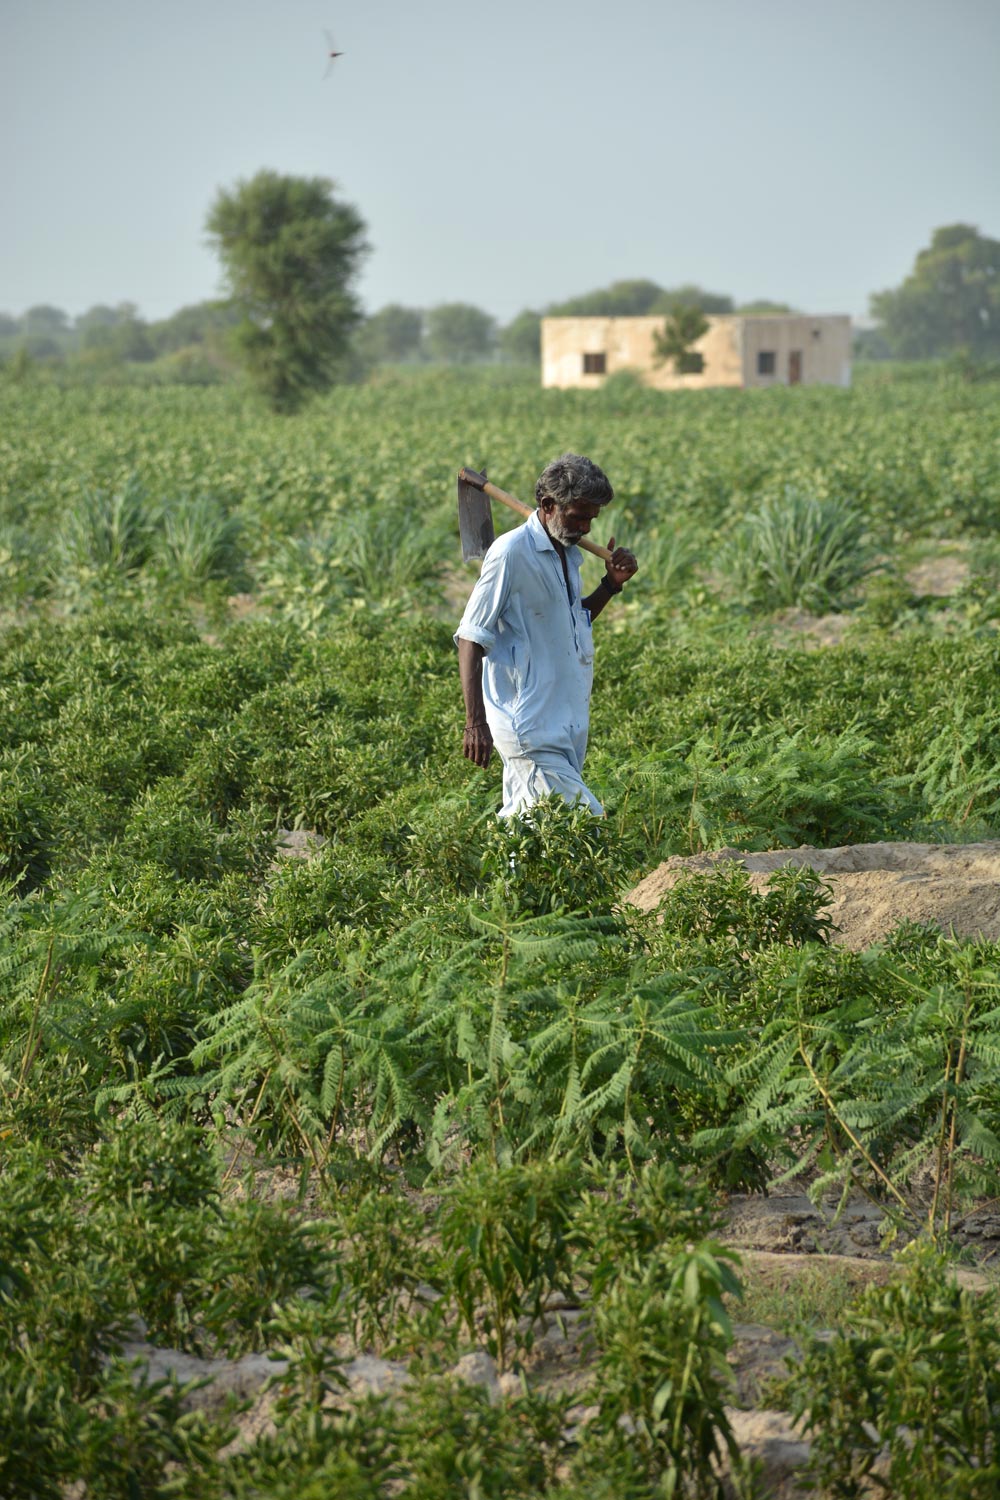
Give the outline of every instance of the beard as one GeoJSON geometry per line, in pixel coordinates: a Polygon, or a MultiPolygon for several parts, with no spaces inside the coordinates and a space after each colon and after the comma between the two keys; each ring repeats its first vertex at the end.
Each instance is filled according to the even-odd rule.
{"type": "Polygon", "coordinates": [[[579,542],[584,533],[578,529],[574,530],[565,521],[561,511],[557,509],[545,525],[550,536],[565,546],[574,545],[579,542]]]}

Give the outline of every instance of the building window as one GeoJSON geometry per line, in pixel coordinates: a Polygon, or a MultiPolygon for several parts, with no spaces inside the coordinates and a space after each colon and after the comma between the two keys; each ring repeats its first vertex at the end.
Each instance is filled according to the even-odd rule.
{"type": "Polygon", "coordinates": [[[606,354],[601,352],[583,354],[583,374],[597,374],[602,375],[606,373],[606,354]]]}
{"type": "Polygon", "coordinates": [[[774,375],[776,367],[776,355],[774,351],[765,351],[763,350],[758,352],[757,359],[757,371],[758,375],[774,375]]]}

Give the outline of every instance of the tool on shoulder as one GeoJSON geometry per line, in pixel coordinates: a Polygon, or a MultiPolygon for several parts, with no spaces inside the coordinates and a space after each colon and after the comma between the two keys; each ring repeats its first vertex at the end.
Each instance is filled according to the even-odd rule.
{"type": "MultiPolygon", "coordinates": [[[[483,557],[495,538],[490,500],[496,500],[527,518],[533,514],[533,509],[488,481],[485,473],[462,467],[458,475],[458,508],[463,560],[467,561],[483,557]]],[[[577,545],[607,562],[611,561],[612,553],[605,548],[582,537],[577,545]]]]}

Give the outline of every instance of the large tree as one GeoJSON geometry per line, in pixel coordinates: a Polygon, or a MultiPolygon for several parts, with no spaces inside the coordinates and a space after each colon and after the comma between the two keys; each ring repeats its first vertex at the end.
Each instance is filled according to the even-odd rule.
{"type": "Polygon", "coordinates": [[[437,305],[428,312],[426,339],[428,349],[434,359],[461,364],[487,360],[492,355],[495,338],[495,319],[475,306],[463,303],[452,303],[437,305]]]}
{"type": "Polygon", "coordinates": [[[70,322],[68,314],[60,308],[47,304],[40,304],[31,307],[25,312],[21,321],[22,330],[27,334],[49,336],[63,335],[69,332],[70,322]]]}
{"type": "Polygon", "coordinates": [[[712,292],[692,283],[686,283],[676,288],[665,290],[652,306],[650,312],[664,312],[673,317],[677,308],[695,309],[706,314],[728,314],[733,312],[734,306],[732,297],[726,294],[712,292]]]}
{"type": "Polygon", "coordinates": [[[240,322],[240,313],[230,302],[212,300],[184,306],[167,318],[149,325],[149,335],[158,353],[170,353],[193,346],[221,341],[224,335],[240,322]]]}
{"type": "Polygon", "coordinates": [[[530,365],[539,363],[541,356],[541,314],[530,309],[524,309],[499,331],[498,344],[503,356],[512,363],[530,365]]]}
{"type": "Polygon", "coordinates": [[[660,313],[672,314],[675,307],[695,307],[706,313],[728,313],[733,311],[733,300],[726,294],[714,293],[692,283],[686,283],[674,289],[666,289],[646,278],[617,281],[606,287],[549,306],[548,313],[554,316],[638,316],[660,313]]]}
{"type": "Polygon", "coordinates": [[[978,358],[1000,356],[1000,241],[982,236],[976,228],[961,223],[935,229],[929,246],[918,253],[913,270],[900,287],[874,294],[871,298],[871,314],[880,322],[891,351],[902,357],[929,357],[963,350],[978,358]]]}
{"type": "Polygon", "coordinates": [[[548,313],[554,316],[639,316],[649,313],[663,293],[662,287],[657,283],[647,279],[629,279],[618,281],[605,288],[598,289],[549,306],[548,313]]]}
{"type": "Polygon", "coordinates": [[[277,410],[291,410],[310,392],[329,387],[343,367],[353,332],[363,316],[351,285],[367,247],[364,222],[354,208],[335,199],[333,182],[322,178],[298,178],[264,170],[230,190],[220,189],[207,218],[207,231],[222,260],[231,295],[242,315],[233,337],[251,380],[277,410]]]}
{"type": "Polygon", "coordinates": [[[397,304],[388,304],[366,320],[358,332],[358,346],[363,356],[374,363],[395,363],[419,358],[422,352],[423,327],[424,319],[422,311],[397,304]]]}
{"type": "Polygon", "coordinates": [[[76,318],[75,325],[82,350],[117,361],[140,362],[154,359],[156,351],[151,341],[147,324],[139,317],[137,305],[127,300],[114,307],[98,303],[76,318]]]}

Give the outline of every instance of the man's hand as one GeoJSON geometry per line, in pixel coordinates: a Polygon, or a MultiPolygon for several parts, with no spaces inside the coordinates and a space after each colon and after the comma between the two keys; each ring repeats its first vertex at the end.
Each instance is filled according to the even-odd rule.
{"type": "Polygon", "coordinates": [[[463,755],[481,768],[486,769],[489,763],[493,746],[493,739],[488,725],[484,719],[477,722],[466,724],[463,737],[463,755]]]}
{"type": "Polygon", "coordinates": [[[459,638],[458,643],[459,668],[465,705],[466,719],[463,737],[463,755],[483,770],[488,766],[493,746],[493,738],[486,720],[482,684],[482,665],[485,654],[483,646],[469,639],[459,638]]]}
{"type": "Polygon", "coordinates": [[[631,551],[623,547],[616,547],[613,535],[607,542],[608,549],[612,554],[611,561],[606,564],[606,571],[612,583],[618,587],[622,586],[634,575],[638,568],[637,560],[631,551]]]}

